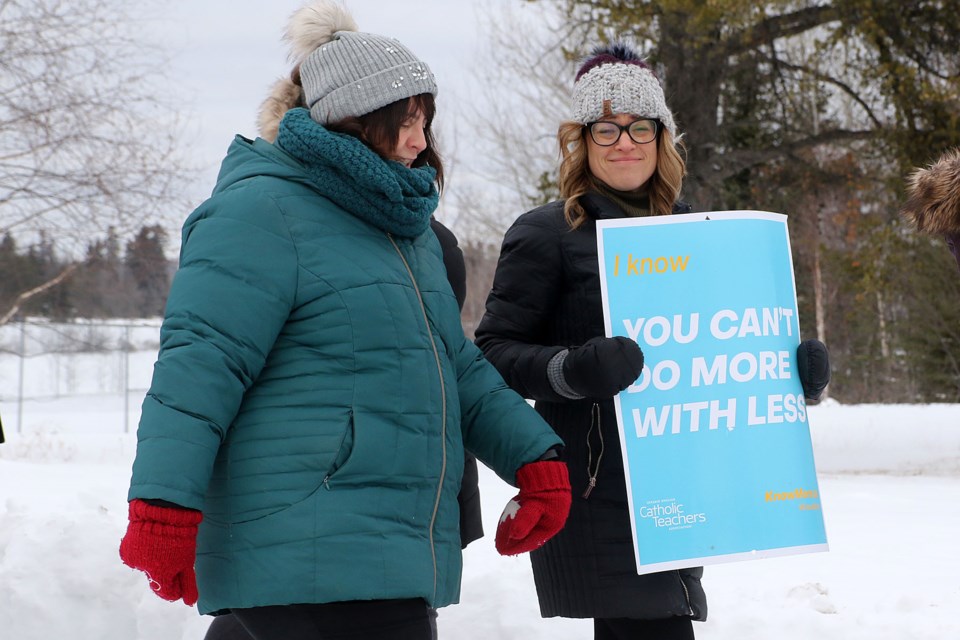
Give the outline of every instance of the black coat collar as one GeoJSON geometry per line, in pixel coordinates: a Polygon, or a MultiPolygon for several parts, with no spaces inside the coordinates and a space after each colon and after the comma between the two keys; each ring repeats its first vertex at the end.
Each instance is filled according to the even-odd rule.
{"type": "MultiPolygon", "coordinates": [[[[597,192],[589,192],[581,197],[580,201],[587,215],[595,220],[612,219],[619,219],[624,217],[623,211],[610,199],[597,192]]],[[[685,213],[690,213],[693,209],[687,202],[677,201],[673,207],[672,214],[685,213]]]]}

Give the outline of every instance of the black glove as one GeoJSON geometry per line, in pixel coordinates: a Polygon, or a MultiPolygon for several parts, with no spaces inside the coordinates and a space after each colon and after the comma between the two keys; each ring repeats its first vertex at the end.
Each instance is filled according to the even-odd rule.
{"type": "Polygon", "coordinates": [[[640,375],[644,364],[644,356],[639,346],[634,340],[618,336],[613,338],[601,337],[592,338],[581,346],[570,348],[563,364],[563,377],[568,386],[579,395],[590,398],[610,398],[634,383],[640,375]]]}
{"type": "Polygon", "coordinates": [[[818,400],[823,391],[830,381],[831,374],[828,351],[824,344],[818,340],[813,339],[802,342],[798,347],[797,354],[797,370],[803,389],[805,398],[812,400],[818,400]]]}

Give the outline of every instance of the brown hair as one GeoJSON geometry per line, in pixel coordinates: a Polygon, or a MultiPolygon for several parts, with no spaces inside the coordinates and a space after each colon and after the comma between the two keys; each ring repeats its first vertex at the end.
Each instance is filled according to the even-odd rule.
{"type": "MultiPolygon", "coordinates": [[[[558,180],[561,197],[565,199],[564,215],[571,228],[575,229],[583,223],[587,215],[579,199],[590,191],[590,174],[584,125],[578,122],[568,121],[560,125],[557,136],[560,148],[561,161],[558,180]]],[[[649,182],[649,196],[652,215],[670,215],[679,196],[685,171],[685,162],[678,149],[683,150],[682,141],[674,141],[668,130],[663,127],[657,140],[657,167],[649,182]]]]}
{"type": "Polygon", "coordinates": [[[437,151],[432,129],[432,123],[436,112],[435,99],[431,93],[425,93],[394,102],[367,114],[357,117],[350,117],[328,125],[328,129],[356,137],[378,154],[384,157],[393,151],[399,140],[400,130],[403,124],[418,111],[423,113],[426,125],[424,133],[427,146],[412,163],[412,167],[431,166],[437,171],[435,181],[440,192],[443,188],[444,176],[441,158],[437,151]]]}

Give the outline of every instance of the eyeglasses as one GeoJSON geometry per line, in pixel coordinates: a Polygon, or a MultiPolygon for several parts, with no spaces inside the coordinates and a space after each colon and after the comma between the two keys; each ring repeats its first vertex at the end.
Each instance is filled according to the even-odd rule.
{"type": "Polygon", "coordinates": [[[612,146],[618,142],[623,132],[626,131],[632,141],[638,144],[648,144],[656,139],[662,125],[658,120],[645,118],[635,120],[624,126],[610,121],[594,121],[583,126],[588,129],[593,142],[600,146],[612,146]]]}

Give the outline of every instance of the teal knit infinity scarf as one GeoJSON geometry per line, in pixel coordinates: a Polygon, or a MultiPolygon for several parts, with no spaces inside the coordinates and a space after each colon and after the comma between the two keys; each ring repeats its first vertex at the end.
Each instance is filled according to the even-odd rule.
{"type": "Polygon", "coordinates": [[[412,238],[420,235],[429,227],[431,215],[438,205],[439,196],[434,184],[436,173],[432,167],[408,168],[398,162],[384,160],[355,137],[330,131],[312,120],[306,108],[296,108],[287,112],[279,126],[277,144],[302,163],[320,193],[353,215],[385,231],[399,236],[412,238]]]}

